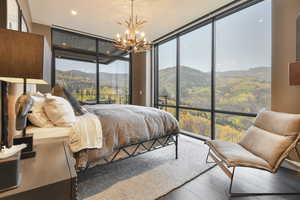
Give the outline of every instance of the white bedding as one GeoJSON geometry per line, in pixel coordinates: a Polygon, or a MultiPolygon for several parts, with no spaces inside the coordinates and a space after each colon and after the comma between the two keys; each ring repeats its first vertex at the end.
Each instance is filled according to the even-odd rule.
{"type": "Polygon", "coordinates": [[[28,133],[32,133],[35,141],[47,139],[53,139],[57,138],[64,139],[68,139],[70,135],[71,135],[73,131],[72,127],[56,127],[46,128],[42,128],[31,126],[30,126],[26,128],[26,132],[28,133]]]}
{"type": "Polygon", "coordinates": [[[69,144],[72,152],[75,153],[85,149],[101,149],[103,144],[102,141],[102,128],[101,123],[97,116],[91,113],[86,113],[85,115],[79,116],[76,117],[76,121],[72,126],[74,131],[70,136],[69,144]]]}

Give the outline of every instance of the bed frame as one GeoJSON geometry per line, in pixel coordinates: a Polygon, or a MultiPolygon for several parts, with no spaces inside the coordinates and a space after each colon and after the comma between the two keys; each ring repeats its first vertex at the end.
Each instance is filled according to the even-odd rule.
{"type": "MultiPolygon", "coordinates": [[[[112,163],[130,158],[149,152],[166,147],[171,145],[175,145],[175,159],[178,159],[178,143],[179,133],[174,133],[172,134],[171,134],[140,142],[124,146],[114,151],[112,155],[111,156],[102,158],[99,162],[93,164],[93,166],[97,166],[104,165],[112,163]]],[[[80,171],[79,173],[85,172],[90,166],[91,168],[91,163],[88,163],[86,168],[85,169],[80,171]]]]}

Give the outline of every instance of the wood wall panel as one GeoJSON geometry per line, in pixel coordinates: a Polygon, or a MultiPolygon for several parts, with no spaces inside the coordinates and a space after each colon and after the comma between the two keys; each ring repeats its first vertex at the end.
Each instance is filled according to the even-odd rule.
{"type": "Polygon", "coordinates": [[[7,22],[7,1],[5,0],[0,0],[0,28],[4,28],[8,27],[6,26],[7,22]]]}
{"type": "Polygon", "coordinates": [[[146,104],[146,53],[142,52],[144,53],[139,53],[133,54],[132,63],[132,104],[137,105],[145,106],[146,104]]]}
{"type": "MultiPolygon", "coordinates": [[[[300,12],[300,0],[272,0],[272,110],[282,112],[300,114],[300,86],[296,86],[290,85],[289,74],[289,63],[295,62],[297,57],[297,18],[300,12]]],[[[296,156],[292,152],[292,158],[299,161],[296,156]]],[[[300,143],[297,148],[300,150],[300,143]]]]}

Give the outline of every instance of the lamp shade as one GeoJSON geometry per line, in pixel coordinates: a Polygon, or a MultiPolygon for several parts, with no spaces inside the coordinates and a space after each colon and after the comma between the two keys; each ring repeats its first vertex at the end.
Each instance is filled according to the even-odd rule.
{"type": "Polygon", "coordinates": [[[45,83],[49,80],[45,80],[46,74],[44,69],[47,62],[44,58],[46,57],[44,54],[44,37],[40,35],[29,33],[20,32],[11,30],[4,29],[0,29],[0,80],[4,81],[21,83],[25,79],[29,79],[28,83],[36,83],[38,84],[45,83]]]}

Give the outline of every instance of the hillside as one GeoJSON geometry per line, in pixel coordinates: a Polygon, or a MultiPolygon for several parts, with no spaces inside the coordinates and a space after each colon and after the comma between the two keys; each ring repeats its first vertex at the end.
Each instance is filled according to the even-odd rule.
{"type": "MultiPolygon", "coordinates": [[[[271,68],[263,67],[256,67],[248,70],[217,72],[215,85],[216,89],[215,99],[216,109],[220,110],[240,112],[255,113],[264,107],[268,107],[270,102],[271,76],[271,68]]],[[[211,109],[211,74],[188,67],[182,66],[180,69],[180,105],[185,106],[211,109]]],[[[96,75],[92,73],[87,73],[75,70],[69,71],[57,71],[56,76],[57,82],[64,82],[68,88],[76,97],[82,101],[87,100],[94,100],[96,92],[96,75]]],[[[118,74],[106,73],[100,72],[101,101],[109,99],[116,103],[128,103],[128,86],[129,74],[118,74]]],[[[217,138],[227,141],[234,142],[238,141],[248,127],[252,124],[253,118],[241,116],[221,114],[216,114],[216,134],[217,138]]],[[[210,137],[211,117],[209,112],[203,112],[180,109],[180,127],[185,130],[210,137]]],[[[176,96],[176,67],[171,67],[159,71],[159,93],[161,103],[175,104],[176,96]]],[[[174,114],[175,109],[163,107],[168,111],[174,114]]]]}
{"type": "MultiPolygon", "coordinates": [[[[256,113],[262,108],[270,106],[271,90],[271,68],[265,67],[256,67],[248,70],[217,72],[215,83],[215,105],[217,110],[233,111],[237,112],[256,113]]],[[[183,66],[180,69],[180,105],[185,106],[211,109],[211,74],[199,71],[189,67],[183,66]]],[[[232,142],[237,142],[244,134],[246,130],[250,127],[253,122],[254,118],[235,115],[229,115],[217,113],[215,117],[216,138],[222,140],[232,142]]],[[[211,136],[211,117],[209,112],[202,112],[185,109],[180,109],[180,126],[183,130],[209,137],[211,136]]],[[[159,74],[160,78],[159,83],[159,87],[160,103],[175,104],[176,96],[176,68],[172,67],[166,69],[160,70],[159,74]]],[[[161,107],[174,115],[175,115],[175,109],[166,107],[161,107]]]]}
{"type": "MultiPolygon", "coordinates": [[[[88,73],[77,70],[63,71],[56,70],[56,75],[58,80],[63,80],[68,86],[71,90],[76,89],[94,88],[96,84],[95,85],[96,74],[92,73],[88,73]]],[[[112,73],[100,72],[99,75],[101,86],[106,87],[119,85],[117,86],[121,88],[124,87],[128,87],[129,74],[118,74],[112,73]]]]}
{"type": "MultiPolygon", "coordinates": [[[[256,67],[248,70],[217,72],[216,75],[215,85],[216,89],[216,105],[218,109],[241,112],[251,112],[255,113],[262,108],[266,106],[266,102],[270,102],[269,100],[270,96],[271,68],[267,67],[256,67]]],[[[180,69],[180,99],[181,105],[185,105],[206,108],[210,108],[211,100],[211,74],[188,67],[182,66],[180,69]]],[[[161,97],[168,97],[168,104],[174,104],[176,96],[176,67],[171,67],[159,71],[159,93],[161,97]]],[[[162,101],[166,101],[166,98],[161,98],[162,101]]]]}
{"type": "MultiPolygon", "coordinates": [[[[180,66],[180,76],[181,84],[182,88],[187,88],[197,87],[200,85],[203,87],[209,87],[211,84],[210,73],[206,73],[196,69],[184,66],[180,66]]],[[[233,71],[219,72],[216,73],[216,78],[218,79],[229,78],[253,78],[259,81],[265,81],[270,82],[271,80],[271,68],[269,67],[255,67],[257,68],[252,68],[248,70],[233,71]]],[[[163,85],[168,85],[171,83],[175,83],[176,81],[176,67],[171,67],[159,71],[160,80],[160,84],[163,85]]]]}

